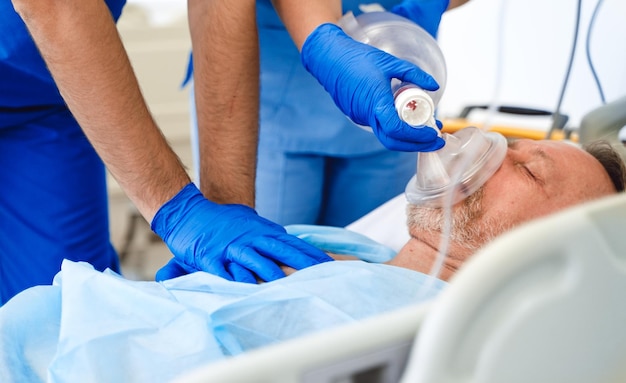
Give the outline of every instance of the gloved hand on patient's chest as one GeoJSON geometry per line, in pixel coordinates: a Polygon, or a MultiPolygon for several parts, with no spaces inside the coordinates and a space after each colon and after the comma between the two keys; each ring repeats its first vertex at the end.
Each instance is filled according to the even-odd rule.
{"type": "Polygon", "coordinates": [[[447,9],[449,5],[449,0],[405,0],[391,8],[391,12],[409,19],[416,23],[430,34],[431,36],[436,37],[442,15],[447,9]]]}
{"type": "Polygon", "coordinates": [[[435,91],[439,86],[432,77],[413,64],[395,57],[371,46],[356,41],[343,32],[341,28],[334,24],[321,24],[307,38],[302,48],[301,59],[306,69],[321,83],[340,109],[355,123],[371,127],[381,143],[388,149],[402,151],[431,151],[443,147],[444,141],[431,129],[415,129],[400,119],[394,105],[393,95],[391,89],[391,79],[395,78],[412,83],[426,90],[435,91]]]}
{"type": "Polygon", "coordinates": [[[174,255],[174,260],[157,272],[157,280],[167,279],[200,270],[221,276],[226,279],[244,282],[256,283],[258,278],[265,281],[270,281],[286,276],[278,265],[282,264],[298,269],[333,260],[326,253],[287,233],[283,227],[259,216],[254,209],[244,205],[222,205],[211,202],[204,197],[194,184],[190,183],[159,209],[151,223],[152,230],[162,238],[174,255]]]}

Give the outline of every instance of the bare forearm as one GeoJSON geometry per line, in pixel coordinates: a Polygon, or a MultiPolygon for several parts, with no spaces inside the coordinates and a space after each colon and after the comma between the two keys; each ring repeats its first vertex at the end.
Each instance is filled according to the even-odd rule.
{"type": "Polygon", "coordinates": [[[223,203],[240,203],[254,206],[254,190],[258,137],[259,101],[259,59],[258,34],[256,25],[255,0],[220,1],[188,0],[189,21],[193,52],[195,99],[196,104],[200,155],[200,183],[203,194],[213,201],[223,203]]]}
{"type": "MultiPolygon", "coordinates": [[[[298,49],[300,50],[306,39],[313,30],[322,23],[335,23],[342,17],[342,8],[340,0],[272,0],[273,5],[284,23],[298,49]]],[[[458,7],[468,2],[470,0],[449,0],[448,10],[458,7]]]]}
{"type": "Polygon", "coordinates": [[[450,10],[457,7],[462,5],[470,1],[471,0],[450,0],[449,3],[447,10],[450,10]]]}
{"type": "Polygon", "coordinates": [[[146,219],[150,222],[160,206],[178,192],[189,180],[186,172],[155,124],[148,110],[108,9],[102,0],[86,0],[46,1],[14,0],[14,6],[25,22],[49,68],[66,103],[109,170],[146,219]]]}
{"type": "Polygon", "coordinates": [[[272,0],[273,5],[290,34],[292,39],[298,48],[300,50],[306,39],[313,30],[318,26],[324,23],[337,23],[342,15],[341,0],[272,0]]]}

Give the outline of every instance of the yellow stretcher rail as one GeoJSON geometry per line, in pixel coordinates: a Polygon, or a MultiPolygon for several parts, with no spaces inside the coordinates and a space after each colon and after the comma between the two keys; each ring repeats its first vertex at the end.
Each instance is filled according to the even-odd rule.
{"type": "MultiPolygon", "coordinates": [[[[496,125],[492,125],[488,130],[500,133],[508,138],[524,138],[538,140],[545,139],[547,132],[541,130],[519,127],[496,125]]],[[[474,126],[478,128],[482,127],[480,123],[474,123],[462,118],[451,118],[447,119],[442,119],[443,127],[442,131],[450,134],[469,126],[474,126]]],[[[550,139],[555,140],[563,140],[567,139],[574,142],[578,142],[578,135],[574,132],[566,136],[565,132],[561,130],[557,130],[552,133],[550,139]]]]}

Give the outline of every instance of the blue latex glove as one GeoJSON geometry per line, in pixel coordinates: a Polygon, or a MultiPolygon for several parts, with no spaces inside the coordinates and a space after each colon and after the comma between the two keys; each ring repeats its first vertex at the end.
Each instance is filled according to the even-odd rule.
{"type": "Polygon", "coordinates": [[[157,280],[162,280],[200,270],[215,274],[227,279],[243,282],[256,283],[258,278],[267,282],[286,276],[278,264],[283,264],[298,270],[319,263],[333,260],[322,251],[287,233],[283,227],[257,215],[254,209],[244,205],[219,205],[206,199],[192,182],[159,209],[151,223],[152,230],[162,238],[174,255],[174,261],[167,264],[157,275],[157,280]]]}
{"type": "Polygon", "coordinates": [[[430,34],[431,36],[436,37],[442,15],[445,12],[449,5],[449,0],[405,0],[391,8],[391,12],[409,19],[416,23],[430,34]]]}
{"type": "Polygon", "coordinates": [[[376,48],[356,41],[347,35],[336,25],[327,23],[319,26],[308,36],[302,48],[301,59],[306,69],[321,83],[340,109],[355,123],[370,126],[382,144],[388,149],[402,151],[431,151],[441,148],[444,144],[443,139],[439,138],[433,129],[417,129],[401,121],[395,108],[390,84],[393,77],[416,85],[426,90],[435,91],[440,87],[432,77],[410,62],[399,59],[376,48]]]}

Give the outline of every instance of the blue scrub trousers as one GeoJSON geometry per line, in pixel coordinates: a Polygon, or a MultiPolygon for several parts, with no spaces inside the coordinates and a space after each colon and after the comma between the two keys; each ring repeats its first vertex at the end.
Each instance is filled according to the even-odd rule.
{"type": "Polygon", "coordinates": [[[27,114],[32,118],[25,118],[23,113],[17,114],[21,117],[13,125],[10,121],[11,114],[0,109],[0,118],[4,119],[0,131],[0,305],[22,290],[35,285],[51,284],[54,276],[59,270],[63,259],[89,262],[98,270],[109,268],[119,272],[119,260],[109,238],[108,203],[105,168],[103,164],[66,107],[58,106],[27,114]]]}
{"type": "Polygon", "coordinates": [[[259,151],[256,190],[256,209],[260,215],[282,225],[297,224],[316,224],[342,227],[351,223],[404,191],[406,184],[416,172],[417,154],[384,150],[366,154],[351,156],[330,156],[302,153],[285,153],[278,151],[259,151]]]}

